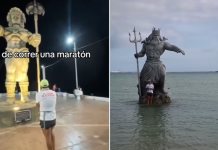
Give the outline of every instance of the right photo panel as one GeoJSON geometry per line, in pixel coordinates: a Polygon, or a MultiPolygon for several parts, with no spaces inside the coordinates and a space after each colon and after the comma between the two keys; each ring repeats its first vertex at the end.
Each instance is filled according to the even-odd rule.
{"type": "Polygon", "coordinates": [[[159,0],[155,1],[151,0],[110,0],[110,41],[111,45],[110,56],[110,95],[111,99],[110,104],[110,150],[214,150],[218,149],[217,141],[218,137],[218,103],[217,99],[218,95],[217,91],[218,87],[218,45],[217,41],[218,33],[217,27],[218,23],[218,2],[214,0],[210,1],[202,0],[197,1],[179,0],[159,0]]]}

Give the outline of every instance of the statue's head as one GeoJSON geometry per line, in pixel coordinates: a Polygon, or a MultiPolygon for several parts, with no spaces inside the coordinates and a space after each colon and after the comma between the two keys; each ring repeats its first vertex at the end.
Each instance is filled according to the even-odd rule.
{"type": "Polygon", "coordinates": [[[160,29],[158,27],[157,31],[154,27],[152,30],[152,35],[155,36],[160,36],[160,29]]]}
{"type": "Polygon", "coordinates": [[[160,30],[158,27],[157,31],[154,27],[152,30],[152,33],[146,38],[145,42],[158,42],[162,41],[162,39],[160,35],[160,30]]]}
{"type": "Polygon", "coordinates": [[[19,8],[15,7],[11,8],[7,15],[7,19],[9,26],[10,27],[14,25],[15,24],[16,24],[24,28],[24,24],[26,23],[26,19],[24,14],[19,8]]]}
{"type": "Polygon", "coordinates": [[[164,37],[162,38],[160,34],[160,30],[158,27],[157,31],[155,27],[153,27],[151,34],[144,40],[141,42],[145,44],[146,43],[147,44],[153,42],[153,43],[158,42],[165,41],[168,39],[164,37]]]}

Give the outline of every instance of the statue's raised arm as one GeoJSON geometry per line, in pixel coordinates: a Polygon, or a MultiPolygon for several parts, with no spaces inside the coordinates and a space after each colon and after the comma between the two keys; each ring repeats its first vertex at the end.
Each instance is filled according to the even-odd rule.
{"type": "Polygon", "coordinates": [[[164,49],[171,51],[172,51],[179,53],[183,53],[181,54],[185,55],[185,52],[176,46],[171,44],[167,42],[164,42],[164,49]]]}

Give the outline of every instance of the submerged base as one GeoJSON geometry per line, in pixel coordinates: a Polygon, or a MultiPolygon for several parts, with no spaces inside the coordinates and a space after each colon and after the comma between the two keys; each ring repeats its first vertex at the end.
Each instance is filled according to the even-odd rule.
{"type": "MultiPolygon", "coordinates": [[[[165,94],[158,94],[153,96],[152,105],[160,105],[167,104],[171,103],[171,99],[167,93],[165,94]]],[[[148,96],[141,96],[139,99],[139,104],[147,104],[147,98],[146,97],[148,96]]]]}

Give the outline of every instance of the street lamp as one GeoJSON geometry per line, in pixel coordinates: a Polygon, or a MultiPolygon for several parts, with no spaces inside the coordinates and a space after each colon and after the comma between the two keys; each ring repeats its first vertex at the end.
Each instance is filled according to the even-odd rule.
{"type": "Polygon", "coordinates": [[[43,79],[46,79],[45,68],[45,66],[43,64],[41,67],[42,69],[43,79]]]}
{"type": "Polygon", "coordinates": [[[66,41],[67,44],[70,45],[73,43],[74,43],[74,38],[70,36],[69,36],[66,41]]]}
{"type": "MultiPolygon", "coordinates": [[[[78,78],[77,63],[77,59],[78,58],[74,57],[75,65],[75,71],[76,85],[76,90],[75,88],[74,93],[76,97],[76,99],[80,100],[80,96],[82,95],[78,85],[78,78]]],[[[70,45],[73,43],[73,48],[75,53],[76,51],[76,43],[74,37],[70,36],[68,37],[67,38],[66,42],[69,46],[70,45]]]]}
{"type": "MultiPolygon", "coordinates": [[[[73,48],[75,53],[76,51],[76,43],[74,37],[70,36],[68,37],[67,38],[66,42],[69,46],[70,45],[73,43],[73,48]]],[[[79,89],[78,84],[78,77],[77,64],[77,59],[78,58],[74,57],[75,65],[75,71],[76,85],[76,89],[79,89]]]]}

